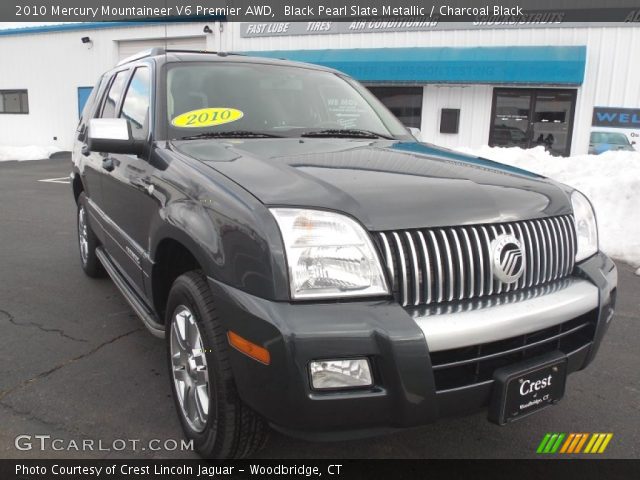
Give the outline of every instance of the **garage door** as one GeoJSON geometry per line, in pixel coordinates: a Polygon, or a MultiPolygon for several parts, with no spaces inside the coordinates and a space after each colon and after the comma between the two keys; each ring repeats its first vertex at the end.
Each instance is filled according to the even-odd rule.
{"type": "Polygon", "coordinates": [[[119,61],[142,51],[148,50],[154,47],[164,47],[177,49],[196,50],[206,50],[206,36],[199,36],[197,37],[187,37],[150,39],[140,40],[134,40],[118,41],[119,61]]]}

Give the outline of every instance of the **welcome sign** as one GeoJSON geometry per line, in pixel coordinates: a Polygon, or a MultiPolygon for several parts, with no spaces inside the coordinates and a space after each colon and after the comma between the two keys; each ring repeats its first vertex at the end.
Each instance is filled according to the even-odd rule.
{"type": "Polygon", "coordinates": [[[619,128],[632,129],[640,128],[640,108],[634,109],[630,108],[595,107],[594,108],[592,122],[592,126],[619,128]]]}

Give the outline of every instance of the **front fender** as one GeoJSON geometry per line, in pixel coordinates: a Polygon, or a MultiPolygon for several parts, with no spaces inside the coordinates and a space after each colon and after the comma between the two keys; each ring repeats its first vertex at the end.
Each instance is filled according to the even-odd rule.
{"type": "Polygon", "coordinates": [[[171,188],[162,189],[167,193],[172,192],[151,223],[149,253],[151,261],[155,263],[159,246],[164,239],[176,240],[190,251],[206,274],[220,282],[259,297],[274,300],[288,300],[288,285],[285,261],[277,224],[267,209],[244,190],[224,178],[216,178],[219,174],[203,165],[192,165],[193,169],[189,172],[183,170],[184,164],[172,172],[170,167],[164,174],[164,185],[168,187],[171,178],[171,188]],[[205,173],[199,170],[205,168],[205,173]]]}

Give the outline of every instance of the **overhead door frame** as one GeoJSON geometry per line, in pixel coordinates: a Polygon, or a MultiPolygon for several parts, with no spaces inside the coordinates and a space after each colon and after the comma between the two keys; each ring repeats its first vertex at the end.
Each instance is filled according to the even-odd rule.
{"type": "Polygon", "coordinates": [[[207,45],[207,37],[204,35],[196,35],[192,36],[146,39],[127,39],[117,40],[117,47],[118,59],[121,60],[142,51],[155,47],[163,47],[179,49],[205,50],[207,45]]]}

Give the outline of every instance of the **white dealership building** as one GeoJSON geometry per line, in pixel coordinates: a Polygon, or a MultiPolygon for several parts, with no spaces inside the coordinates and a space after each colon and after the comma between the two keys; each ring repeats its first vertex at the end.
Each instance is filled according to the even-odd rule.
{"type": "Polygon", "coordinates": [[[342,70],[366,84],[407,126],[420,128],[423,140],[445,146],[514,145],[528,147],[542,144],[557,155],[587,153],[591,130],[616,130],[640,144],[640,24],[567,24],[548,22],[520,25],[494,24],[407,22],[294,22],[264,23],[221,22],[197,23],[158,23],[128,22],[59,24],[18,28],[4,27],[0,32],[0,146],[51,145],[70,150],[80,111],[98,76],[121,59],[152,46],[167,46],[171,48],[245,52],[322,64],[342,70]]]}

